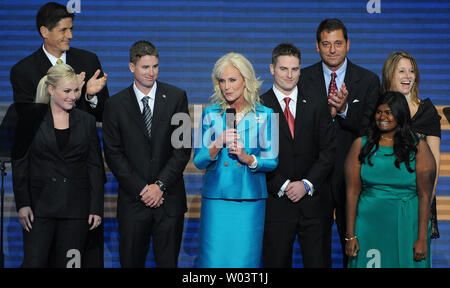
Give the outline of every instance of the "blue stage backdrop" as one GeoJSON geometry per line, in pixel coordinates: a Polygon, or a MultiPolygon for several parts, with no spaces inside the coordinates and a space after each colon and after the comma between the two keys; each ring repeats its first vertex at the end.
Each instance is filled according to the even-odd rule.
{"type": "MultiPolygon", "coordinates": [[[[450,18],[450,3],[446,0],[388,0],[350,0],[346,1],[316,0],[293,0],[267,1],[263,0],[197,1],[170,0],[158,1],[69,0],[71,1],[55,1],[70,6],[81,13],[76,13],[72,46],[87,49],[98,54],[105,71],[109,74],[108,86],[112,95],[131,83],[131,75],[128,69],[128,49],[136,40],[145,39],[155,44],[160,50],[160,80],[174,84],[186,90],[191,104],[207,103],[212,92],[211,75],[212,66],[221,55],[233,51],[243,53],[254,64],[257,75],[264,81],[263,91],[271,86],[271,76],[269,70],[271,51],[279,42],[289,41],[301,48],[303,54],[302,67],[309,66],[320,59],[315,49],[315,31],[321,20],[330,17],[338,17],[345,23],[349,31],[350,45],[349,59],[380,75],[383,62],[391,52],[402,49],[408,51],[417,59],[422,77],[420,91],[422,97],[430,97],[435,105],[449,105],[450,85],[450,52],[449,48],[450,18]]],[[[42,42],[35,25],[35,16],[39,7],[48,1],[32,0],[0,0],[0,102],[7,103],[13,100],[9,79],[10,68],[18,61],[38,49],[42,42]]]]}

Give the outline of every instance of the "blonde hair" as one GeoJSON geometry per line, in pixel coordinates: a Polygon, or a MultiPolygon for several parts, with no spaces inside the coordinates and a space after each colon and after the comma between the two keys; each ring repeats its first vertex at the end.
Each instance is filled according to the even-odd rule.
{"type": "Polygon", "coordinates": [[[48,104],[51,96],[48,91],[48,86],[50,85],[56,87],[59,81],[69,78],[70,79],[76,79],[77,75],[71,66],[66,64],[58,64],[51,67],[45,76],[41,78],[37,88],[35,103],[41,103],[48,104]]]}
{"type": "Polygon", "coordinates": [[[382,78],[381,93],[383,94],[391,90],[394,74],[400,60],[402,59],[406,59],[410,60],[412,66],[415,74],[415,80],[413,86],[411,90],[411,101],[416,104],[420,104],[421,100],[419,97],[418,87],[420,80],[420,76],[418,67],[417,63],[413,57],[413,56],[408,53],[404,51],[396,51],[389,55],[384,63],[382,73],[382,78]]]}
{"type": "Polygon", "coordinates": [[[248,59],[241,54],[231,52],[218,59],[214,66],[212,73],[212,80],[215,93],[211,97],[211,102],[214,104],[218,104],[222,106],[222,110],[225,111],[227,105],[227,101],[220,88],[219,80],[225,68],[230,65],[239,70],[245,81],[244,98],[244,105],[242,111],[244,114],[254,109],[256,103],[260,103],[259,93],[262,82],[256,76],[252,65],[248,59]]]}

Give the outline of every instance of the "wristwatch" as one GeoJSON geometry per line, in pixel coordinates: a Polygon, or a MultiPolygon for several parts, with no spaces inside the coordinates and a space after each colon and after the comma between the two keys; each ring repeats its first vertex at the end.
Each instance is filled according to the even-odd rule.
{"type": "Polygon", "coordinates": [[[159,186],[159,189],[163,192],[167,191],[166,190],[166,187],[164,183],[160,180],[156,180],[158,181],[155,181],[155,184],[159,186]]]}

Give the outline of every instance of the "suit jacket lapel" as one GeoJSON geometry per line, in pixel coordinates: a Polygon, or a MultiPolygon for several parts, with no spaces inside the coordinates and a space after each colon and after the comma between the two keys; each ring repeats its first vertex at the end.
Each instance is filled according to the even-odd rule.
{"type": "Polygon", "coordinates": [[[298,91],[296,107],[296,111],[294,129],[294,140],[299,138],[301,135],[301,124],[303,123],[304,113],[305,113],[304,108],[307,100],[301,92],[300,86],[298,86],[298,91]]]}
{"type": "MultiPolygon", "coordinates": [[[[75,71],[75,67],[73,66],[77,66],[76,63],[77,65],[76,60],[75,62],[72,56],[72,54],[69,49],[67,52],[66,50],[66,64],[67,64],[74,68],[75,71]]],[[[87,80],[86,81],[87,83],[87,80]]]]}
{"type": "Polygon", "coordinates": [[[358,74],[354,72],[354,66],[352,62],[350,62],[347,58],[347,66],[345,78],[344,82],[345,82],[348,93],[349,91],[347,102],[349,106],[355,99],[357,95],[352,94],[351,91],[354,91],[353,86],[354,88],[357,82],[358,82],[360,78],[358,74]]]}
{"type": "Polygon", "coordinates": [[[74,146],[78,145],[78,141],[79,141],[84,138],[82,129],[83,129],[80,124],[80,118],[77,116],[75,111],[71,111],[69,115],[69,130],[70,128],[69,139],[67,143],[67,144],[62,151],[64,156],[68,154],[72,151],[74,151],[73,146],[74,146]]]}
{"type": "Polygon", "coordinates": [[[129,96],[125,98],[125,99],[123,108],[127,111],[126,112],[135,122],[137,126],[141,131],[143,133],[147,136],[147,130],[146,130],[144,118],[141,112],[133,87],[133,85],[131,85],[128,89],[129,96]]]}
{"type": "Polygon", "coordinates": [[[47,114],[44,118],[42,123],[40,127],[40,129],[44,138],[44,143],[45,143],[49,146],[51,150],[55,151],[55,152],[59,158],[64,160],[64,157],[62,151],[60,150],[56,140],[56,137],[54,129],[54,122],[50,106],[47,113],[47,114]]]}
{"type": "Polygon", "coordinates": [[[153,113],[152,119],[152,123],[156,124],[157,125],[152,125],[152,135],[157,132],[158,129],[162,119],[163,123],[167,120],[164,118],[166,107],[169,100],[167,94],[166,96],[166,91],[158,81],[157,83],[157,89],[155,95],[155,101],[152,113],[153,113]]]}
{"type": "MultiPolygon", "coordinates": [[[[80,59],[74,59],[77,57],[74,57],[73,52],[70,51],[72,50],[68,50],[67,52],[66,50],[66,64],[70,65],[75,71],[77,74],[83,72],[83,71],[86,72],[86,70],[83,70],[81,66],[80,59]]],[[[89,79],[86,78],[90,75],[86,75],[85,81],[87,82],[89,79]]],[[[84,85],[84,89],[85,87],[87,85],[84,85]]]]}
{"type": "Polygon", "coordinates": [[[266,98],[267,102],[270,102],[268,103],[263,103],[264,105],[267,104],[266,106],[270,107],[275,111],[273,112],[278,113],[279,117],[279,122],[280,130],[284,132],[289,140],[293,141],[292,136],[286,118],[282,109],[275,94],[271,88],[270,91],[269,97],[266,98]]]}
{"type": "MultiPolygon", "coordinates": [[[[264,115],[260,115],[261,111],[258,107],[257,105],[255,108],[255,112],[251,111],[247,112],[244,116],[239,122],[236,128],[238,132],[242,132],[248,130],[250,130],[258,125],[258,121],[260,121],[261,117],[264,117],[264,115]]],[[[223,114],[224,128],[226,124],[226,113],[223,114]]]]}
{"type": "Polygon", "coordinates": [[[41,46],[37,52],[38,67],[42,70],[41,71],[42,75],[46,75],[48,71],[52,65],[50,61],[43,50],[43,49],[41,46]]]}
{"type": "Polygon", "coordinates": [[[314,70],[314,74],[311,74],[311,78],[308,80],[315,84],[311,85],[311,87],[317,87],[317,91],[319,94],[318,96],[324,97],[328,97],[327,92],[327,88],[325,82],[324,73],[323,71],[322,62],[318,62],[314,70]]]}

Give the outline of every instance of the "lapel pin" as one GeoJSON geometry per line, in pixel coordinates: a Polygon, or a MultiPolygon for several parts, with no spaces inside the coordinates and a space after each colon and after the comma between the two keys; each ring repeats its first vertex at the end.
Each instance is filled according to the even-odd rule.
{"type": "Polygon", "coordinates": [[[162,96],[165,100],[166,96],[164,93],[162,96]]]}
{"type": "Polygon", "coordinates": [[[307,102],[304,98],[302,101],[303,103],[307,103],[307,102]]]}

